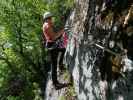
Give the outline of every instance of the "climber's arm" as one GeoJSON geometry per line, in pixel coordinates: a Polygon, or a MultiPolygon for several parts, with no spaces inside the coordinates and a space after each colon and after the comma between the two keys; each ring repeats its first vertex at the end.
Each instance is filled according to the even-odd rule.
{"type": "Polygon", "coordinates": [[[63,29],[58,32],[54,32],[53,29],[54,28],[50,26],[49,25],[47,30],[49,31],[47,31],[49,34],[52,40],[55,40],[63,34],[64,30],[63,29]]]}

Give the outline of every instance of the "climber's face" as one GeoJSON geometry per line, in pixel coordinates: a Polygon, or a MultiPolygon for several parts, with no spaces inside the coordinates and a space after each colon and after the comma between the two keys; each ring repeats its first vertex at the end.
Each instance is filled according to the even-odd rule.
{"type": "Polygon", "coordinates": [[[53,23],[52,18],[53,17],[49,17],[47,20],[48,23],[53,23]]]}
{"type": "Polygon", "coordinates": [[[46,22],[50,24],[52,26],[53,26],[53,22],[52,17],[50,17],[46,19],[46,22]]]}

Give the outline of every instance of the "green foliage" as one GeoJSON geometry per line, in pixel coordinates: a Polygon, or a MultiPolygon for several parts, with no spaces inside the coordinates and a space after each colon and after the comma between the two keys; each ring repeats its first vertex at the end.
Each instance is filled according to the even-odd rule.
{"type": "Polygon", "coordinates": [[[60,22],[60,17],[68,15],[68,13],[72,7],[73,5],[73,0],[20,0],[0,0],[0,53],[0,100],[41,100],[40,94],[41,94],[44,82],[43,84],[42,79],[43,81],[46,76],[45,77],[46,72],[45,63],[44,58],[45,60],[45,51],[42,47],[41,43],[42,25],[42,16],[45,11],[50,11],[55,14],[55,25],[59,27],[65,22],[60,22]]]}
{"type": "Polygon", "coordinates": [[[17,97],[9,96],[8,95],[7,100],[23,100],[19,97],[17,97]]]}
{"type": "Polygon", "coordinates": [[[59,100],[66,100],[65,97],[66,96],[61,96],[60,95],[59,100]]]}
{"type": "Polygon", "coordinates": [[[67,92],[63,95],[62,95],[57,99],[62,100],[76,100],[76,97],[77,95],[75,91],[74,87],[69,87],[68,90],[67,88],[65,92],[67,92]]]}

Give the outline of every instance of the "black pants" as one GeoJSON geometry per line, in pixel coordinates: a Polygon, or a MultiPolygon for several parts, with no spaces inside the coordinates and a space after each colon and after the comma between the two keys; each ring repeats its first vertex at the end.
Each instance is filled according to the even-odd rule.
{"type": "Polygon", "coordinates": [[[54,48],[56,49],[49,50],[50,56],[51,56],[52,70],[52,78],[53,84],[57,84],[58,83],[57,76],[57,63],[59,52],[62,52],[62,54],[59,61],[59,65],[63,64],[63,59],[65,51],[65,48],[59,49],[61,48],[54,48]]]}
{"type": "Polygon", "coordinates": [[[52,66],[51,70],[52,68],[52,78],[53,84],[57,84],[58,83],[57,76],[57,68],[58,60],[59,52],[61,52],[62,53],[60,58],[59,61],[59,65],[62,65],[63,64],[63,60],[65,52],[65,48],[60,48],[56,47],[55,42],[49,42],[45,45],[46,47],[46,49],[47,47],[50,54],[52,66]],[[51,48],[53,49],[50,49],[51,48]]]}
{"type": "Polygon", "coordinates": [[[51,51],[49,52],[51,57],[52,69],[51,67],[52,71],[52,80],[54,84],[58,83],[57,78],[57,61],[59,52],[58,49],[51,49],[53,50],[49,50],[51,51]]]}
{"type": "Polygon", "coordinates": [[[66,49],[64,48],[62,48],[58,51],[62,53],[61,54],[59,61],[59,69],[62,70],[63,68],[63,62],[64,56],[66,49]]]}

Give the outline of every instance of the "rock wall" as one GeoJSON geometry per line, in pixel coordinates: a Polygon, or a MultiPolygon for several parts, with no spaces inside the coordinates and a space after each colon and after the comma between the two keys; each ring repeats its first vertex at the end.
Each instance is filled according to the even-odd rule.
{"type": "Polygon", "coordinates": [[[101,76],[100,67],[102,60],[104,56],[104,50],[100,49],[101,48],[96,47],[95,42],[97,43],[101,43],[103,46],[107,47],[110,35],[111,35],[116,32],[120,33],[118,27],[122,24],[124,19],[128,12],[129,7],[126,7],[130,4],[131,0],[76,0],[75,6],[72,13],[68,20],[66,26],[67,24],[70,28],[71,26],[71,31],[67,32],[69,33],[69,40],[66,52],[66,55],[65,60],[69,67],[69,70],[72,74],[74,81],[75,90],[78,96],[78,100],[132,100],[133,94],[133,79],[132,68],[133,66],[131,61],[127,59],[126,60],[126,69],[124,72],[123,76],[117,78],[116,80],[112,79],[111,78],[109,82],[105,79],[106,80],[101,80],[101,76]],[[124,4],[126,5],[121,5],[124,4]],[[118,13],[121,12],[120,14],[118,13]]]}

